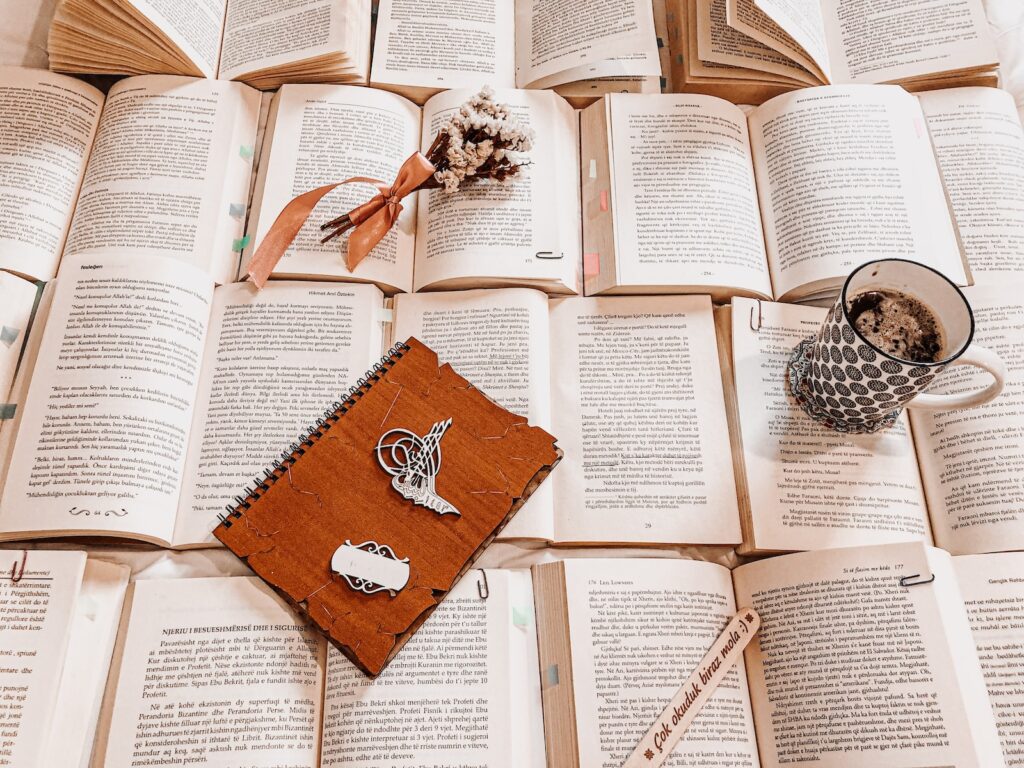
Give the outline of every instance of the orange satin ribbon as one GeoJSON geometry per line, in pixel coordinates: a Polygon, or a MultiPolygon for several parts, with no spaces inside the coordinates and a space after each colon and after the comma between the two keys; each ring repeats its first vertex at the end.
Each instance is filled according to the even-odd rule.
{"type": "Polygon", "coordinates": [[[356,225],[349,233],[346,265],[351,272],[395,224],[402,209],[401,199],[416,189],[435,172],[435,167],[419,151],[407,158],[399,170],[393,185],[368,177],[352,177],[344,181],[319,187],[297,196],[284,207],[262,241],[248,267],[248,275],[257,288],[263,288],[279,261],[321,199],[338,186],[351,183],[365,183],[375,185],[379,191],[373,198],[348,212],[349,218],[356,225]]]}

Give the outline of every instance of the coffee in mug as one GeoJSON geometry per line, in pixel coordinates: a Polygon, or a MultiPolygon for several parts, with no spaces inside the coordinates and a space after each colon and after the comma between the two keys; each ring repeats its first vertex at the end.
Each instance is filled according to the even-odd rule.
{"type": "Polygon", "coordinates": [[[870,290],[859,293],[848,300],[847,310],[854,327],[865,340],[885,353],[902,360],[921,363],[933,363],[942,358],[945,345],[943,331],[936,313],[914,296],[896,290],[870,290]]]}

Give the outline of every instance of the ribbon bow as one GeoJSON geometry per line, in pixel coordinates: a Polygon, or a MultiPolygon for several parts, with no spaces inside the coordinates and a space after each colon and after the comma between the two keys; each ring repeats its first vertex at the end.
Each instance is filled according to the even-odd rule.
{"type": "Polygon", "coordinates": [[[401,200],[415,190],[435,172],[435,167],[418,151],[405,160],[398,172],[394,183],[389,185],[382,181],[368,177],[352,177],[341,182],[325,185],[298,195],[284,207],[262,241],[249,265],[248,275],[257,288],[262,288],[281,258],[321,199],[340,185],[352,183],[367,183],[377,187],[379,193],[370,200],[349,211],[348,216],[355,226],[350,232],[346,264],[351,272],[379,242],[395,224],[402,209],[401,200]]]}

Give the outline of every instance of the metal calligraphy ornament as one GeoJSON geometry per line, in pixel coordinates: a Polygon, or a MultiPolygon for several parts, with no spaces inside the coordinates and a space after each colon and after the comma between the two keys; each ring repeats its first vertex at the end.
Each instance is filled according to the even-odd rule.
{"type": "Polygon", "coordinates": [[[441,468],[441,440],[453,421],[450,417],[445,421],[435,423],[423,438],[406,429],[391,429],[381,437],[376,447],[377,458],[382,468],[393,477],[391,486],[405,498],[419,505],[443,515],[450,514],[461,516],[460,512],[450,503],[438,495],[435,489],[435,479],[441,468]]]}
{"type": "Polygon", "coordinates": [[[352,589],[368,595],[387,590],[393,598],[408,582],[410,573],[409,558],[399,559],[390,547],[371,540],[354,546],[349,539],[344,544],[337,549],[331,559],[331,569],[343,577],[352,589]]]}

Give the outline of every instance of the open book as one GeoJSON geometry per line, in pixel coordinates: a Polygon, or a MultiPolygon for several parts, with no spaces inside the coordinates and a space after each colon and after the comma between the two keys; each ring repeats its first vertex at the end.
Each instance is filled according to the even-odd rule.
{"type": "Polygon", "coordinates": [[[676,17],[671,40],[679,52],[673,72],[677,90],[718,95],[736,102],[758,103],[785,90],[823,84],[898,83],[911,90],[943,88],[958,85],[995,85],[998,57],[981,0],[928,0],[910,5],[903,0],[885,0],[868,4],[853,0],[812,0],[796,3],[779,0],[669,0],[676,17]]]}
{"type": "Polygon", "coordinates": [[[505,538],[520,537],[575,544],[609,543],[730,544],[738,539],[738,516],[728,431],[711,302],[708,296],[570,298],[550,300],[537,290],[510,289],[397,295],[393,302],[392,340],[418,337],[495,401],[555,434],[566,455],[502,533],[505,538]]]}
{"type": "Polygon", "coordinates": [[[753,768],[799,764],[810,768],[955,766],[959,768],[1003,768],[1000,735],[1010,756],[1019,737],[1022,673],[1019,640],[1003,627],[1021,627],[1024,586],[1014,576],[1024,564],[1018,554],[957,558],[917,543],[789,555],[730,570],[712,563],[659,559],[577,559],[535,566],[531,571],[470,571],[384,673],[370,682],[254,578],[137,581],[122,623],[102,710],[94,765],[121,768],[165,750],[211,768],[234,766],[309,768],[370,767],[393,761],[436,768],[578,766],[617,768],[732,615],[745,604],[758,609],[764,625],[760,634],[693,724],[666,765],[724,765],[753,768]]]}
{"type": "Polygon", "coordinates": [[[651,0],[623,0],[619,2],[582,4],[568,0],[484,0],[472,3],[427,3],[416,0],[382,0],[379,7],[370,84],[395,91],[420,103],[438,91],[454,88],[477,88],[484,82],[496,88],[546,88],[601,78],[608,88],[659,92],[662,72],[651,0]]]}
{"type": "MultiPolygon", "coordinates": [[[[731,340],[732,354],[722,354],[731,364],[736,402],[734,442],[745,551],[774,552],[912,540],[930,542],[958,555],[1024,549],[1024,461],[1019,450],[1024,436],[1024,357],[1019,344],[1024,329],[1023,282],[965,288],[977,322],[975,341],[999,353],[1008,370],[1007,386],[994,402],[976,408],[947,412],[907,411],[893,428],[871,435],[841,435],[822,427],[805,416],[785,389],[785,370],[791,351],[800,340],[816,334],[827,309],[739,299],[720,311],[723,338],[731,340]]],[[[948,393],[980,388],[989,376],[968,366],[948,369],[931,385],[929,392],[948,393]]],[[[860,384],[847,382],[856,398],[860,384]]]]}
{"type": "Polygon", "coordinates": [[[910,258],[936,268],[960,285],[1024,273],[1021,250],[1024,215],[1019,179],[1024,170],[1024,136],[1011,96],[995,89],[969,88],[912,95],[895,86],[848,85],[813,88],[779,96],[747,114],[732,104],[707,95],[610,95],[582,112],[581,139],[585,291],[588,295],[616,293],[709,292],[718,299],[737,294],[791,301],[834,295],[851,269],[869,260],[887,257],[910,258]]]}
{"type": "Polygon", "coordinates": [[[381,355],[383,294],[373,285],[277,282],[257,293],[250,282],[218,286],[200,270],[163,257],[70,256],[61,272],[25,389],[28,393],[17,409],[17,430],[0,508],[0,539],[84,535],[131,537],[168,546],[213,546],[212,530],[226,502],[275,458],[381,355]]]}
{"type": "MultiPolygon", "coordinates": [[[[504,285],[534,286],[553,293],[579,292],[579,216],[578,125],[575,112],[562,98],[548,91],[498,90],[497,101],[505,103],[537,134],[527,168],[510,183],[467,186],[452,196],[440,189],[406,197],[396,225],[352,273],[343,262],[348,237],[322,244],[320,224],[369,200],[378,190],[363,183],[341,185],[324,198],[281,259],[273,276],[309,279],[342,279],[374,282],[388,293],[434,288],[494,287],[504,285]]],[[[248,228],[250,243],[243,256],[244,268],[283,207],[296,195],[325,184],[360,175],[392,183],[402,163],[415,151],[427,151],[438,130],[475,90],[447,91],[430,99],[422,109],[401,96],[379,90],[344,86],[288,85],[275,95],[270,112],[248,228]]]]}
{"type": "Polygon", "coordinates": [[[233,242],[242,236],[249,192],[261,94],[240,83],[174,76],[142,76],[123,79],[112,87],[107,96],[78,79],[39,70],[0,66],[0,96],[7,105],[5,134],[16,151],[0,155],[0,197],[5,213],[0,222],[0,268],[43,281],[54,278],[62,255],[118,252],[139,260],[166,254],[206,270],[218,283],[233,280],[239,263],[233,242]]]}
{"type": "Polygon", "coordinates": [[[0,682],[3,692],[0,708],[3,724],[3,744],[0,761],[7,766],[45,766],[49,768],[81,768],[91,751],[129,573],[128,567],[89,558],[82,551],[2,550],[0,554],[0,611],[4,617],[0,632],[4,656],[0,669],[0,682]]]}
{"type": "Polygon", "coordinates": [[[60,0],[50,28],[48,48],[51,69],[61,72],[131,74],[176,74],[244,81],[257,88],[273,89],[287,82],[346,82],[366,84],[369,67],[371,14],[371,0],[302,0],[298,2],[270,3],[259,0],[129,0],[117,4],[96,0],[60,0]]]}

